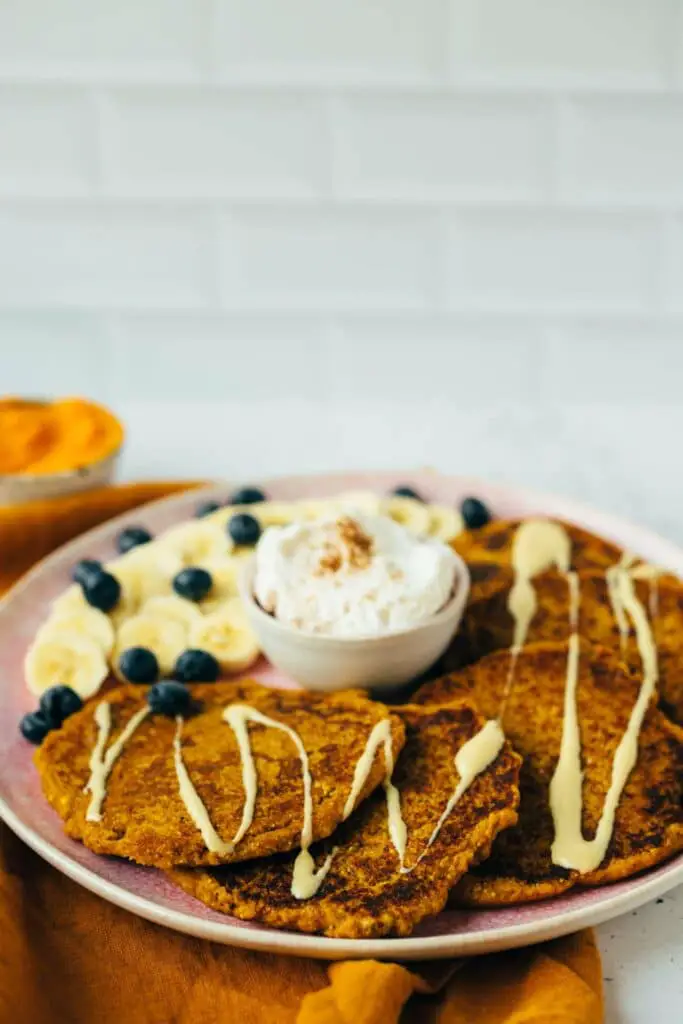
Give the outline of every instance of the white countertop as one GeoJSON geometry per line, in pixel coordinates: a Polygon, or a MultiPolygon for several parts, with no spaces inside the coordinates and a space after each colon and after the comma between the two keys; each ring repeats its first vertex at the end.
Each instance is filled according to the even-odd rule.
{"type": "MultiPolygon", "coordinates": [[[[341,407],[321,401],[304,402],[300,398],[266,403],[195,404],[118,404],[131,438],[122,465],[123,477],[224,477],[256,484],[261,477],[297,472],[432,465],[445,472],[462,473],[512,481],[573,496],[641,522],[683,543],[683,492],[678,473],[671,473],[671,451],[657,439],[679,437],[683,419],[679,410],[671,406],[628,406],[501,407],[494,409],[458,408],[453,404],[392,406],[363,404],[341,407]]],[[[683,886],[659,900],[598,928],[605,980],[607,1024],[676,1024],[683,1019],[683,886]]]]}

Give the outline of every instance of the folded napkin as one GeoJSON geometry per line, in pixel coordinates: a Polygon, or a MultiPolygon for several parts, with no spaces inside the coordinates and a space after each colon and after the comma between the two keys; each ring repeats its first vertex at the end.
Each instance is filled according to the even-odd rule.
{"type": "MultiPolygon", "coordinates": [[[[403,965],[373,961],[325,962],[248,952],[190,938],[141,920],[82,889],[42,861],[1,824],[0,833],[0,1022],[19,1020],[24,1024],[220,1024],[231,1021],[247,1024],[385,1024],[437,1021],[441,1024],[602,1024],[603,1010],[600,957],[591,931],[534,947],[465,960],[403,965]]],[[[41,557],[84,530],[147,501],[196,485],[188,481],[132,484],[102,489],[73,497],[0,510],[0,593],[41,557]]]]}

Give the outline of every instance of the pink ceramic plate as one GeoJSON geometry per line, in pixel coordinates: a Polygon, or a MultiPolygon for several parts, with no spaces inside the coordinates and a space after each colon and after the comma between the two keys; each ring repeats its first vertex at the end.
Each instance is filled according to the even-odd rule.
{"type": "MultiPolygon", "coordinates": [[[[60,821],[41,796],[38,778],[32,764],[32,748],[20,737],[17,728],[20,716],[34,704],[23,683],[22,664],[24,653],[53,598],[68,584],[71,566],[82,556],[112,557],[114,536],[124,525],[140,523],[156,531],[192,516],[199,499],[224,496],[229,488],[224,485],[167,499],[123,516],[74,541],[38,565],[0,604],[0,679],[2,683],[2,707],[0,717],[0,813],[9,826],[40,855],[72,879],[106,899],[155,922],[200,937],[240,946],[320,958],[375,958],[418,959],[480,953],[542,941],[609,919],[641,905],[683,881],[683,855],[632,880],[593,890],[575,891],[546,902],[504,909],[472,911],[449,910],[424,922],[409,939],[345,940],[307,936],[241,922],[214,912],[172,886],[163,874],[114,859],[98,857],[63,834],[60,821]]],[[[321,497],[345,490],[369,488],[383,493],[400,482],[410,481],[429,498],[453,504],[469,493],[483,498],[497,516],[555,515],[576,522],[683,576],[683,550],[645,530],[566,500],[464,478],[444,477],[427,470],[413,473],[386,473],[290,478],[266,482],[267,494],[278,499],[321,497]]],[[[266,682],[288,685],[264,664],[256,674],[266,682]]]]}

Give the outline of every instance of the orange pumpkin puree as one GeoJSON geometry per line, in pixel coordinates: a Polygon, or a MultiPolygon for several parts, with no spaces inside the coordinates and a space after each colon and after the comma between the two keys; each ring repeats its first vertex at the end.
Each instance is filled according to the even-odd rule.
{"type": "Polygon", "coordinates": [[[65,398],[49,403],[9,397],[0,398],[0,474],[51,474],[75,470],[99,461],[119,449],[123,439],[123,427],[114,415],[105,408],[93,402],[79,398],[65,398]]]}

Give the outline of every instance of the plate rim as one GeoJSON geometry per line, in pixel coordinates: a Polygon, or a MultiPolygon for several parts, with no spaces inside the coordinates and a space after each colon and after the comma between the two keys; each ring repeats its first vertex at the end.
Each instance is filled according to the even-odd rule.
{"type": "MultiPolygon", "coordinates": [[[[344,939],[315,936],[257,925],[249,930],[227,918],[224,922],[207,921],[183,911],[170,909],[102,877],[63,852],[27,825],[0,795],[0,816],[15,834],[48,863],[84,888],[129,912],[176,931],[212,941],[253,950],[320,959],[361,958],[417,960],[481,954],[553,939],[582,928],[596,925],[634,909],[683,883],[683,853],[643,874],[635,887],[622,892],[613,886],[601,887],[604,896],[594,905],[562,908],[542,921],[497,925],[486,931],[417,937],[369,939],[344,939]]],[[[334,482],[362,478],[375,490],[379,479],[421,478],[424,484],[443,480],[454,488],[481,491],[504,498],[512,491],[527,502],[547,509],[546,515],[557,515],[606,534],[634,531],[645,541],[666,549],[683,572],[683,549],[654,531],[619,516],[603,512],[575,500],[521,486],[426,469],[403,472],[396,470],[280,475],[263,481],[264,489],[285,483],[293,488],[322,477],[333,488],[334,482]]],[[[223,492],[232,485],[224,481],[176,493],[130,509],[75,537],[37,562],[0,600],[0,618],[9,603],[55,562],[62,562],[71,550],[114,533],[118,525],[151,509],[186,504],[190,494],[200,500],[223,492]]]]}

